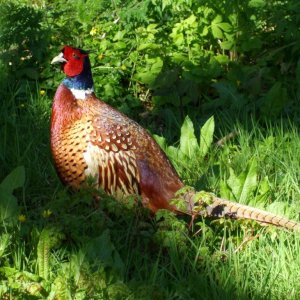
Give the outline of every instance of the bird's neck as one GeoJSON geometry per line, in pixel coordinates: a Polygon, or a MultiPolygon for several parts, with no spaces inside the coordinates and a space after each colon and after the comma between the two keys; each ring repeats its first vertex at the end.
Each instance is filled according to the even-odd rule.
{"type": "Polygon", "coordinates": [[[63,84],[71,91],[75,98],[75,99],[79,99],[84,100],[88,96],[94,92],[94,88],[92,75],[90,65],[88,60],[84,65],[83,71],[78,75],[71,77],[67,77],[63,80],[63,84]]]}

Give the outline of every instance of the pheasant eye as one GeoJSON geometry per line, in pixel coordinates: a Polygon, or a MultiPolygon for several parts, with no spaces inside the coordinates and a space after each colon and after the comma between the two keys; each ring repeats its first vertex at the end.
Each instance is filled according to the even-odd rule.
{"type": "Polygon", "coordinates": [[[75,58],[77,60],[81,59],[80,58],[76,53],[72,53],[73,58],[75,58]]]}

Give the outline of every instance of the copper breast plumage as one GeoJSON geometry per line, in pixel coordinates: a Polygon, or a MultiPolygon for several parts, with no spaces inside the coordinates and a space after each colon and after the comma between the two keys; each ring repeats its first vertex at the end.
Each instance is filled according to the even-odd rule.
{"type": "Polygon", "coordinates": [[[59,94],[59,102],[62,98],[65,111],[59,111],[59,118],[55,118],[56,114],[55,109],[60,110],[61,106],[59,105],[53,107],[54,113],[54,118],[52,118],[51,141],[52,150],[57,170],[63,182],[75,188],[79,188],[82,184],[89,176],[94,178],[97,185],[103,189],[108,193],[118,197],[126,195],[139,193],[139,177],[134,150],[136,149],[135,141],[130,134],[130,124],[123,121],[120,125],[115,122],[115,118],[120,118],[119,114],[114,115],[113,113],[109,112],[106,104],[102,104],[93,96],[85,100],[75,100],[74,98],[66,88],[62,87],[62,91],[59,94]],[[73,103],[68,106],[66,102],[73,103]],[[69,110],[65,108],[69,106],[69,110]]]}

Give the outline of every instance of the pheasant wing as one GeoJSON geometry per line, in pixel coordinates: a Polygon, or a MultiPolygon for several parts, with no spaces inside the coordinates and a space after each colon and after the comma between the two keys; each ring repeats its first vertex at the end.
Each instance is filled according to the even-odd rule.
{"type": "Polygon", "coordinates": [[[139,176],[134,149],[136,148],[131,141],[130,134],[124,130],[121,126],[99,117],[94,117],[92,123],[92,130],[90,134],[90,138],[84,156],[85,161],[87,165],[86,175],[96,178],[97,184],[106,192],[118,198],[132,194],[139,194],[139,176]]]}

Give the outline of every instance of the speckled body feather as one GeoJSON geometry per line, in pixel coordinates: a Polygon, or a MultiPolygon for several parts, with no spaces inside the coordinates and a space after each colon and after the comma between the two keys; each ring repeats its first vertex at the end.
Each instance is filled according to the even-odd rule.
{"type": "Polygon", "coordinates": [[[160,209],[168,209],[178,213],[196,214],[211,217],[228,217],[236,219],[241,218],[256,220],[262,223],[270,224],[300,230],[300,224],[282,217],[251,207],[215,197],[212,198],[212,203],[200,211],[194,208],[195,193],[190,191],[182,196],[186,205],[185,209],[179,209],[170,203],[177,191],[184,187],[177,173],[164,153],[144,128],[96,97],[93,91],[93,82],[88,53],[82,50],[65,46],[60,54],[53,59],[52,63],[60,63],[67,77],[58,88],[54,98],[51,120],[51,148],[56,168],[61,180],[67,185],[77,189],[83,185],[89,177],[94,177],[97,186],[118,199],[128,195],[141,195],[143,204],[154,212],[160,209]]]}
{"type": "Polygon", "coordinates": [[[90,175],[96,178],[99,187],[117,198],[133,194],[141,194],[144,205],[155,211],[160,208],[171,208],[168,201],[173,197],[175,192],[183,186],[176,172],[163,152],[145,129],[124,115],[98,99],[92,94],[84,100],[77,100],[65,85],[61,84],[57,91],[54,99],[51,122],[51,147],[57,171],[62,181],[66,184],[78,189],[90,175]]]}

